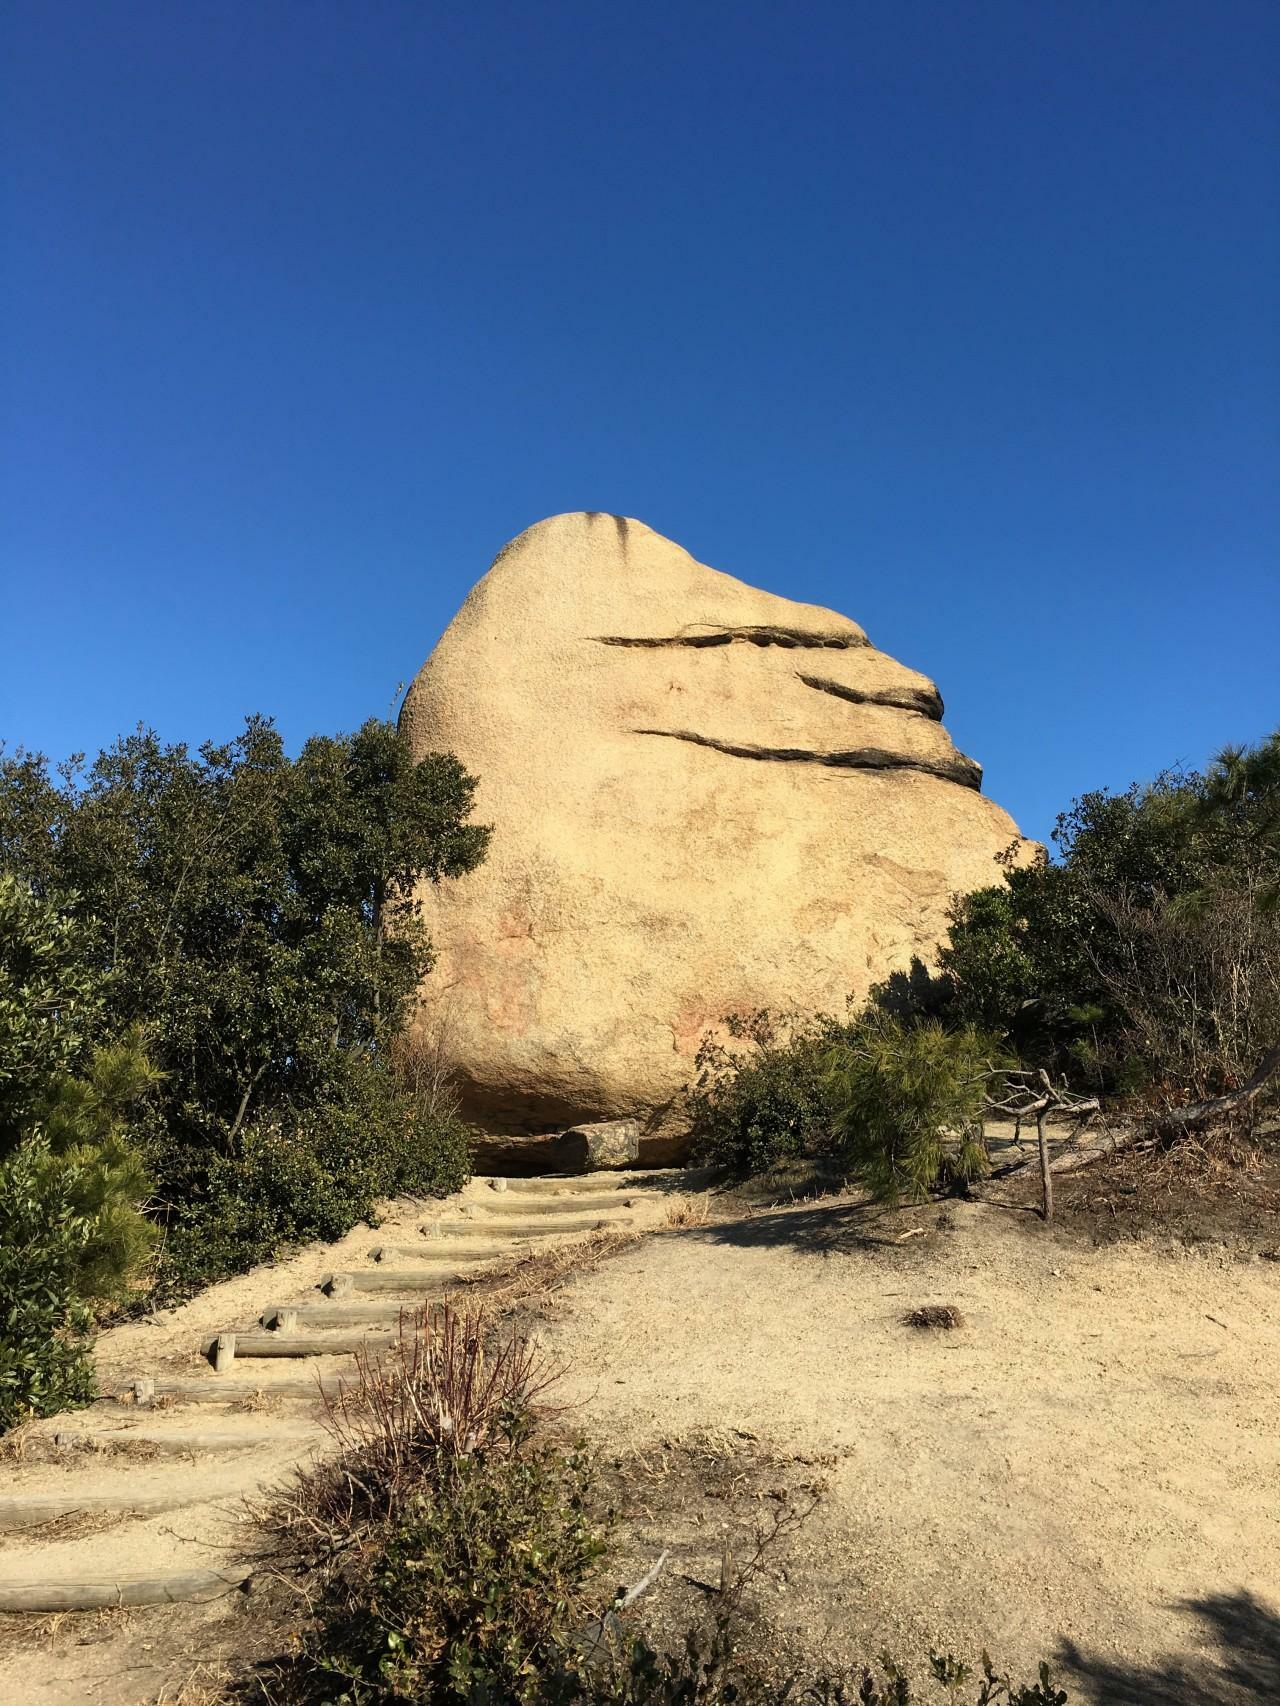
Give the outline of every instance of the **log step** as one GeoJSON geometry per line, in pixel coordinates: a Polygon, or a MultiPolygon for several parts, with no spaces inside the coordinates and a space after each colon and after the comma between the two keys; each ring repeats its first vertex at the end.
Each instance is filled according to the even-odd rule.
{"type": "MultiPolygon", "coordinates": [[[[276,1398],[309,1399],[319,1403],[323,1397],[337,1396],[350,1382],[350,1376],[313,1373],[305,1376],[280,1378],[267,1381],[224,1379],[157,1380],[150,1383],[154,1398],[197,1402],[232,1403],[276,1398]]],[[[138,1403],[134,1391],[135,1382],[130,1382],[113,1393],[102,1394],[105,1400],[132,1405],[138,1403]]]]}
{"type": "Polygon", "coordinates": [[[266,1328],[279,1329],[287,1324],[279,1318],[291,1316],[296,1326],[345,1328],[366,1325],[398,1325],[402,1317],[411,1319],[421,1304],[393,1302],[350,1303],[327,1302],[313,1305],[284,1305],[270,1306],[262,1312],[258,1322],[266,1328]]]}
{"type": "Polygon", "coordinates": [[[145,1517],[195,1503],[206,1503],[221,1498],[242,1496],[243,1488],[228,1492],[211,1492],[189,1483],[183,1489],[168,1493],[84,1495],[68,1494],[0,1497],[0,1531],[11,1531],[39,1527],[67,1516],[82,1515],[118,1514],[145,1517]]]}
{"type": "Polygon", "coordinates": [[[471,1218],[425,1225],[422,1231],[427,1241],[483,1238],[491,1240],[522,1240],[606,1229],[616,1226],[627,1226],[633,1223],[634,1214],[561,1215],[550,1212],[518,1219],[503,1217],[486,1208],[471,1218]]]}
{"type": "Polygon", "coordinates": [[[384,1267],[330,1274],[321,1284],[321,1289],[333,1296],[342,1296],[349,1291],[387,1291],[401,1293],[417,1293],[420,1299],[438,1298],[451,1281],[463,1278],[455,1269],[393,1268],[384,1267]]]}
{"type": "Polygon", "coordinates": [[[338,1334],[288,1334],[276,1331],[259,1334],[244,1334],[221,1335],[204,1343],[201,1348],[206,1357],[217,1354],[217,1347],[229,1339],[232,1343],[233,1356],[228,1361],[244,1358],[302,1358],[326,1355],[352,1355],[361,1350],[390,1348],[394,1335],[358,1333],[338,1334]]]}
{"type": "Polygon", "coordinates": [[[187,1456],[279,1447],[283,1444],[302,1444],[325,1437],[318,1428],[227,1431],[165,1431],[129,1428],[125,1429],[86,1429],[61,1431],[54,1435],[54,1444],[59,1447],[87,1446],[128,1451],[137,1445],[148,1452],[187,1456]]]}
{"type": "Polygon", "coordinates": [[[490,1251],[443,1248],[441,1240],[429,1237],[410,1245],[379,1245],[370,1249],[369,1256],[375,1261],[404,1259],[437,1263],[436,1275],[443,1275],[498,1259],[511,1253],[506,1240],[490,1231],[484,1234],[493,1247],[490,1251]]]}
{"type": "Polygon", "coordinates": [[[216,1570],[206,1569],[151,1576],[120,1576],[115,1578],[75,1581],[63,1580],[10,1583],[0,1582],[0,1612],[43,1613],[211,1600],[243,1586],[253,1574],[248,1567],[216,1570]]]}
{"type": "Polygon", "coordinates": [[[499,1201],[503,1197],[548,1197],[564,1200],[576,1200],[589,1197],[619,1197],[631,1191],[645,1191],[655,1195],[664,1184],[668,1185],[684,1178],[684,1169],[646,1170],[629,1173],[596,1173],[498,1177],[486,1178],[483,1200],[487,1203],[490,1196],[499,1201]]]}
{"type": "Polygon", "coordinates": [[[577,1190],[570,1196],[532,1196],[531,1192],[522,1191],[464,1204],[459,1213],[470,1220],[490,1220],[500,1223],[518,1218],[542,1220],[557,1220],[566,1215],[607,1215],[612,1210],[634,1211],[648,1203],[660,1203],[667,1195],[667,1191],[611,1191],[600,1196],[577,1190]]]}

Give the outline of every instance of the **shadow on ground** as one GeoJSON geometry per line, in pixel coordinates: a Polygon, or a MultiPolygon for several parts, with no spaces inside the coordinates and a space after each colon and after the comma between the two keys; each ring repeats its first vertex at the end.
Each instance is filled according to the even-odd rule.
{"type": "Polygon", "coordinates": [[[1181,1602],[1177,1608],[1195,1615],[1214,1651],[1194,1656],[1175,1655],[1148,1667],[1090,1655],[1071,1642],[1065,1642],[1058,1653],[1055,1669],[1063,1672],[1062,1682],[1073,1696],[1077,1687],[1097,1706],[1239,1706],[1252,1701],[1280,1702],[1280,1613],[1246,1590],[1181,1602]]]}
{"type": "Polygon", "coordinates": [[[743,1217],[715,1222],[700,1233],[707,1241],[745,1248],[785,1248],[802,1253],[831,1256],[861,1250],[902,1248],[917,1227],[931,1231],[947,1226],[947,1208],[932,1202],[913,1207],[891,1208],[871,1202],[823,1202],[808,1206],[789,1206],[752,1213],[743,1217]]]}

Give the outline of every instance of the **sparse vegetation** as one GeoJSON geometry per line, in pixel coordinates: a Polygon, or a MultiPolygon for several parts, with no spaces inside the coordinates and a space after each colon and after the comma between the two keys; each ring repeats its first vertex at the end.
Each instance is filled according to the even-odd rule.
{"type": "MultiPolygon", "coordinates": [[[[1170,1139],[1189,1129],[1255,1130],[1280,1101],[1280,737],[1279,731],[1252,749],[1229,749],[1203,774],[1171,773],[1121,794],[1090,792],[1058,819],[1055,857],[1019,865],[1009,853],[1002,883],[957,899],[936,976],[919,963],[889,979],[854,1020],[809,1019],[789,1029],[778,1015],[739,1016],[728,1020],[732,1046],[707,1038],[688,1103],[700,1155],[741,1176],[760,1175],[802,1157],[862,1181],[884,1201],[978,1178],[985,1171],[984,1110],[1016,1112],[1001,1075],[1046,1086],[1054,1113],[1087,1111],[1101,1095],[1145,1129],[1170,1139]]],[[[1042,1119],[1040,1129],[1045,1216],[1052,1204],[1042,1119]]]]}
{"type": "MultiPolygon", "coordinates": [[[[958,900],[942,962],[949,1022],[974,1023],[1002,1035],[1027,1063],[1069,1073],[1086,1085],[1133,1099],[1152,1114],[1228,1092],[1249,1078],[1280,1038],[1280,736],[1278,732],[1251,749],[1228,748],[1205,773],[1169,773],[1147,787],[1085,795],[1060,817],[1053,836],[1058,858],[1006,870],[1004,883],[958,900]]],[[[1242,1116],[1254,1122],[1280,1091],[1274,1087],[1242,1116]]]]}
{"type": "MultiPolygon", "coordinates": [[[[275,1563],[304,1582],[312,1611],[292,1653],[259,1679],[260,1692],[278,1705],[327,1701],[412,1706],[429,1699],[475,1706],[496,1701],[545,1706],[782,1706],[785,1701],[901,1706],[915,1698],[907,1675],[885,1659],[877,1670],[778,1674],[777,1662],[754,1649],[760,1633],[742,1614],[744,1598],[778,1539],[803,1524],[813,1505],[785,1506],[759,1531],[755,1553],[713,1596],[707,1615],[672,1649],[626,1627],[656,1571],[632,1590],[612,1590],[603,1571],[613,1527],[592,1457],[547,1438],[538,1413],[556,1371],[517,1334],[498,1335],[483,1315],[443,1308],[409,1322],[387,1366],[363,1359],[355,1386],[329,1409],[335,1455],[307,1471],[263,1513],[275,1563]]],[[[976,1703],[1064,1706],[1045,1670],[1039,1684],[1019,1688],[996,1676],[985,1656],[980,1677],[948,1655],[933,1654],[928,1674],[957,1701],[973,1682],[976,1703]]]]}

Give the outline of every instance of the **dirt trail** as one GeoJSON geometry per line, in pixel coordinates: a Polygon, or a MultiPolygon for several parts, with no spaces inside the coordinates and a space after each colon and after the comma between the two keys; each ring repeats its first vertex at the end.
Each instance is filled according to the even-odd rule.
{"type": "MultiPolygon", "coordinates": [[[[700,1229],[669,1231],[568,1287],[544,1331],[570,1368],[568,1397],[581,1402],[586,1429],[635,1448],[709,1429],[741,1430],[783,1453],[837,1454],[829,1498],[795,1544],[784,1583],[766,1586],[769,1613],[804,1640],[834,1654],[925,1656],[932,1642],[975,1656],[985,1643],[1001,1662],[1025,1670],[1074,1641],[1088,1665],[1206,1663],[1211,1681],[1143,1698],[1256,1702],[1280,1675],[1280,1264],[1142,1245],[1089,1248],[1048,1237],[1033,1217],[975,1203],[938,1211],[936,1207],[875,1216],[856,1206],[832,1204],[761,1214],[700,1229]],[[1243,1682],[1222,1677],[1216,1668],[1210,1596],[1233,1596],[1250,1627],[1224,1639],[1272,1649],[1243,1682]],[[928,1303],[957,1305],[965,1324],[954,1332],[903,1326],[906,1310],[928,1303]]],[[[1083,1697],[1121,1701],[1124,1686],[1111,1674],[1083,1697]]]]}

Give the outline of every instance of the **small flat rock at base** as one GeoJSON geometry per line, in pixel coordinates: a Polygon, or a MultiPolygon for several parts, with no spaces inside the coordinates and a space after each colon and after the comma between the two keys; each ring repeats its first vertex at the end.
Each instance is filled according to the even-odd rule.
{"type": "Polygon", "coordinates": [[[579,1124],[562,1133],[562,1143],[571,1151],[581,1149],[580,1171],[591,1171],[633,1167],[639,1157],[639,1123],[634,1119],[616,1119],[607,1121],[579,1124]]]}
{"type": "Polygon", "coordinates": [[[538,1175],[578,1174],[590,1171],[677,1164],[684,1160],[688,1140],[641,1140],[637,1119],[622,1119],[574,1126],[565,1130],[535,1136],[477,1135],[470,1140],[472,1171],[478,1176],[497,1174],[507,1178],[525,1178],[538,1175]]]}

